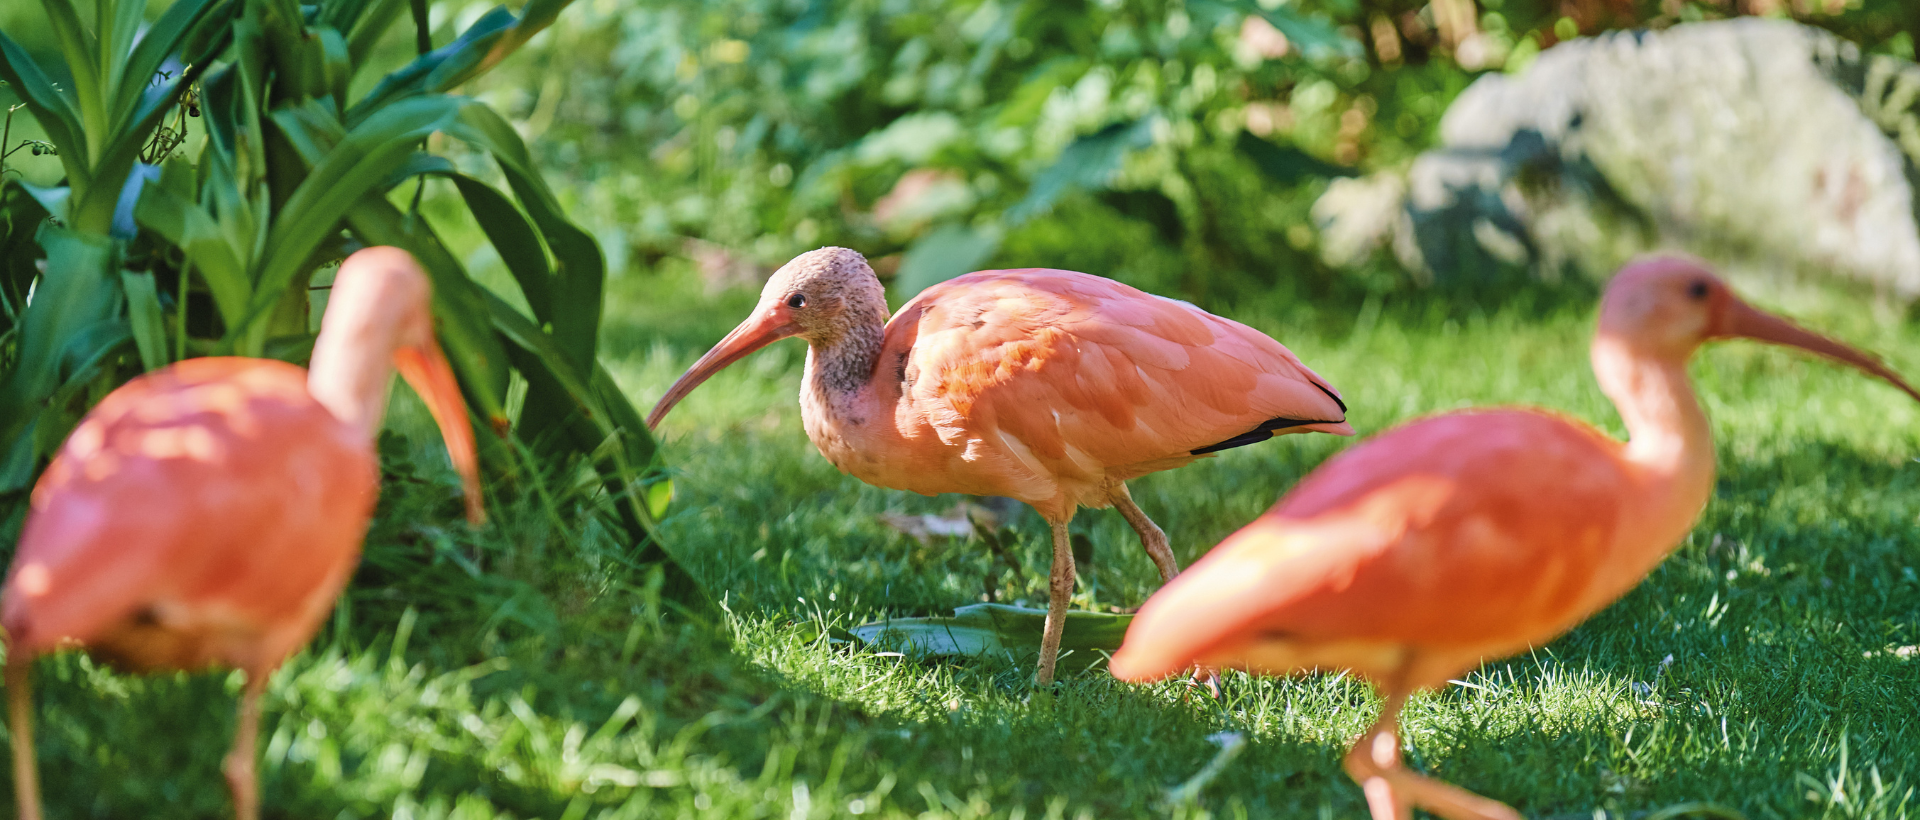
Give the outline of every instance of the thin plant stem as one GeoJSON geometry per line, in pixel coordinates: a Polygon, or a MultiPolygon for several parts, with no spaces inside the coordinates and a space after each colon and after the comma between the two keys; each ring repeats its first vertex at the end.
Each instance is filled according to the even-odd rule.
{"type": "Polygon", "coordinates": [[[188,334],[188,312],[189,282],[193,263],[189,260],[183,264],[180,272],[177,301],[178,327],[175,361],[183,361],[186,357],[186,342],[188,334]]]}

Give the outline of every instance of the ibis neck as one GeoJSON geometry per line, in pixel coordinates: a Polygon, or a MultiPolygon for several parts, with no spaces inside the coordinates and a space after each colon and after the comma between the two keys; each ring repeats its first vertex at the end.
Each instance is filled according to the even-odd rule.
{"type": "Polygon", "coordinates": [[[1642,494],[1635,507],[1633,526],[1639,531],[1633,540],[1658,553],[1645,556],[1655,563],[1685,536],[1710,496],[1715,466],[1710,425],[1692,389],[1686,370],[1686,356],[1639,350],[1622,341],[1603,336],[1595,341],[1591,357],[1603,391],[1614,402],[1630,433],[1623,457],[1636,468],[1642,494]]]}
{"type": "Polygon", "coordinates": [[[379,327],[369,322],[353,322],[347,317],[348,324],[342,327],[337,319],[326,324],[316,342],[308,374],[308,388],[311,395],[337,418],[370,442],[382,424],[393,373],[392,357],[395,346],[393,329],[379,327]]]}
{"type": "Polygon", "coordinates": [[[803,386],[803,409],[822,412],[840,422],[858,426],[866,421],[860,402],[873,378],[883,339],[884,324],[862,323],[849,328],[833,339],[810,341],[803,386]]]}

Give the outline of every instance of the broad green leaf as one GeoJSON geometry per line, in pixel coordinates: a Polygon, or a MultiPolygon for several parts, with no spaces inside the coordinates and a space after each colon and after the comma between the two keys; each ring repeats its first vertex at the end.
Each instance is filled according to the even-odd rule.
{"type": "Polygon", "coordinates": [[[1259,8],[1260,15],[1285,35],[1309,60],[1319,60],[1334,56],[1352,58],[1358,58],[1365,53],[1361,43],[1343,33],[1330,22],[1322,18],[1309,15],[1290,7],[1284,6],[1268,9],[1255,3],[1247,3],[1259,8]]]}
{"type": "Polygon", "coordinates": [[[453,181],[469,209],[521,289],[538,322],[543,324],[552,321],[551,271],[541,242],[527,218],[511,201],[490,186],[463,174],[449,173],[448,177],[453,181]]]}
{"type": "MultiPolygon", "coordinates": [[[[949,617],[900,618],[874,622],[852,628],[849,632],[870,648],[918,657],[967,657],[1000,656],[1024,663],[1038,656],[1047,611],[1003,604],[984,603],[960,607],[949,617]]],[[[1069,610],[1066,615],[1060,647],[1062,665],[1083,668],[1104,660],[1104,653],[1119,648],[1133,616],[1069,610]]]]}
{"type": "Polygon", "coordinates": [[[97,4],[95,24],[98,38],[95,59],[97,63],[97,75],[100,79],[106,122],[117,126],[119,118],[113,106],[123,85],[145,86],[152,75],[134,76],[127,73],[129,58],[134,48],[134,40],[144,19],[146,0],[104,0],[97,4]]]}
{"type": "Polygon", "coordinates": [[[673,494],[673,482],[669,479],[664,479],[647,486],[646,494],[647,508],[650,515],[657,520],[665,515],[669,507],[673,494]]]}
{"type": "Polygon", "coordinates": [[[121,282],[128,301],[128,321],[144,370],[151,371],[170,363],[165,322],[152,273],[122,270],[120,274],[121,282]]]}
{"type": "Polygon", "coordinates": [[[368,0],[334,0],[330,2],[318,4],[317,12],[312,21],[316,26],[324,26],[343,32],[351,32],[362,11],[366,8],[368,0]]]}
{"type": "Polygon", "coordinates": [[[343,107],[348,94],[353,72],[348,43],[342,35],[332,28],[322,27],[315,31],[318,41],[318,52],[321,62],[324,89],[336,106],[343,107]]]}
{"type": "Polygon", "coordinates": [[[42,4],[72,79],[71,88],[79,116],[76,135],[85,147],[84,162],[90,163],[100,152],[111,132],[111,120],[107,117],[102,78],[95,58],[100,46],[97,39],[86,29],[72,3],[67,0],[43,0],[42,4]]]}
{"type": "Polygon", "coordinates": [[[653,470],[658,459],[657,445],[645,423],[643,417],[625,392],[621,390],[604,365],[596,363],[591,380],[591,388],[605,411],[608,421],[621,432],[623,447],[629,464],[636,470],[653,470]]]}
{"type": "MultiPolygon", "coordinates": [[[[242,191],[232,163],[233,154],[218,150],[207,150],[196,169],[200,176],[197,195],[199,205],[215,223],[218,237],[224,241],[237,268],[233,276],[209,287],[229,288],[229,292],[250,300],[252,294],[251,270],[264,251],[266,226],[271,217],[266,186],[254,184],[251,191],[242,191]]],[[[232,327],[244,319],[246,306],[244,300],[229,317],[225,303],[217,305],[221,310],[223,324],[232,327]]]]}
{"type": "Polygon", "coordinates": [[[611,457],[591,460],[632,543],[642,547],[632,559],[637,563],[653,563],[663,566],[666,588],[674,599],[699,606],[710,606],[711,600],[698,580],[686,572],[653,533],[648,483],[654,460],[654,443],[637,410],[617,387],[604,367],[596,366],[589,385],[583,385],[550,337],[498,296],[489,293],[485,295],[495,327],[507,341],[508,355],[527,381],[529,396],[545,395],[567,403],[572,409],[549,429],[526,431],[565,438],[574,453],[610,453],[611,457]]]}
{"type": "MultiPolygon", "coordinates": [[[[559,393],[581,417],[597,427],[606,421],[587,383],[569,365],[552,338],[530,320],[492,292],[484,292],[487,311],[494,328],[509,344],[532,356],[531,362],[538,363],[538,368],[518,367],[532,379],[538,373],[561,389],[559,393]]],[[[604,440],[605,435],[593,434],[580,441],[582,451],[591,451],[604,440]]]]}
{"type": "Polygon", "coordinates": [[[1002,236],[1001,229],[996,225],[978,227],[956,224],[948,224],[933,229],[906,250],[892,284],[892,295],[896,302],[904,302],[928,287],[977,269],[997,252],[1002,236]]]}
{"type": "Polygon", "coordinates": [[[67,221],[68,206],[71,200],[71,188],[66,186],[43,187],[22,181],[15,181],[55,219],[63,222],[67,221]]]}
{"type": "Polygon", "coordinates": [[[49,216],[48,211],[18,181],[0,181],[0,347],[16,327],[33,282],[39,275],[38,263],[42,256],[42,250],[33,238],[39,226],[45,223],[49,216]]]}
{"type": "Polygon", "coordinates": [[[1321,17],[1300,11],[1296,5],[1279,5],[1270,9],[1255,0],[1191,0],[1189,5],[1197,11],[1223,9],[1235,13],[1260,16],[1280,31],[1303,56],[1312,61],[1319,61],[1335,57],[1356,58],[1363,56],[1364,48],[1360,42],[1345,34],[1331,22],[1321,17]]]}
{"type": "Polygon", "coordinates": [[[143,193],[134,215],[138,223],[180,249],[207,283],[223,321],[231,327],[245,317],[251,291],[251,285],[240,255],[244,250],[234,248],[213,217],[197,204],[183,199],[159,186],[149,186],[143,193]]]}
{"type": "Polygon", "coordinates": [[[0,492],[12,492],[26,488],[32,483],[37,459],[35,428],[38,417],[29,417],[12,439],[0,443],[6,450],[0,454],[0,492]]]}
{"type": "Polygon", "coordinates": [[[351,28],[346,20],[335,20],[332,24],[344,31],[348,31],[348,50],[353,69],[356,73],[369,62],[367,58],[375,45],[406,7],[406,0],[369,0],[369,4],[351,23],[351,28]]]}
{"type": "Polygon", "coordinates": [[[321,101],[310,99],[301,103],[281,108],[274,113],[273,117],[282,134],[299,155],[305,166],[316,166],[345,138],[346,130],[333,109],[321,101]]]}
{"type": "Polygon", "coordinates": [[[507,355],[489,320],[488,298],[496,298],[472,281],[424,221],[410,220],[378,192],[367,194],[346,216],[354,236],[367,245],[390,245],[410,251],[428,273],[434,285],[433,304],[437,333],[475,408],[497,432],[503,433],[510,423],[504,405],[509,373],[507,355]]]}
{"type": "Polygon", "coordinates": [[[69,409],[79,395],[105,374],[105,370],[133,340],[128,325],[116,316],[96,322],[80,330],[67,340],[59,358],[61,373],[66,374],[59,387],[51,392],[33,427],[36,456],[47,456],[55,452],[83,415],[69,409]]]}
{"type": "MultiPolygon", "coordinates": [[[[266,242],[267,254],[256,270],[254,295],[243,327],[229,329],[230,336],[253,327],[273,305],[280,295],[311,263],[311,257],[324,239],[337,232],[340,220],[368,194],[412,157],[415,143],[443,127],[461,107],[472,103],[464,98],[428,97],[405,100],[381,111],[351,131],[317,163],[280,210],[266,242]]],[[[274,121],[289,130],[299,126],[297,119],[284,112],[274,112],[274,121]]]]}
{"type": "MultiPolygon", "coordinates": [[[[73,345],[94,326],[115,322],[121,293],[113,276],[118,269],[119,245],[103,236],[83,234],[47,223],[42,226],[36,239],[47,255],[47,271],[38,284],[33,301],[21,313],[16,365],[0,385],[0,441],[12,442],[25,433],[63,384],[62,372],[72,372],[73,345]]],[[[0,492],[17,489],[32,477],[10,474],[0,492]]],[[[47,433],[45,425],[38,432],[47,433]]]]}
{"type": "Polygon", "coordinates": [[[407,65],[387,75],[366,95],[348,110],[346,120],[355,123],[397,102],[412,96],[437,90],[427,85],[427,80],[436,67],[450,60],[460,59],[465,52],[485,49],[515,22],[513,15],[501,6],[486,13],[457,38],[445,46],[420,56],[407,65]]]}
{"type": "Polygon", "coordinates": [[[549,25],[572,0],[529,0],[518,19],[503,7],[497,7],[485,14],[451,43],[421,56],[408,65],[388,75],[347,113],[347,122],[354,123],[393,102],[417,94],[447,91],[490,69],[549,25]]]}
{"type": "Polygon", "coordinates": [[[68,177],[69,184],[86,185],[90,178],[88,159],[91,155],[88,150],[79,116],[66,96],[58,91],[27,52],[3,32],[0,32],[0,75],[19,95],[58,151],[58,156],[68,177]]]}
{"type": "MultiPolygon", "coordinates": [[[[226,5],[226,0],[175,0],[141,38],[126,62],[125,76],[134,78],[153,77],[178,50],[180,45],[211,10],[226,5]]],[[[148,82],[123,82],[118,88],[112,108],[114,121],[118,123],[130,120],[148,82]]]]}
{"type": "MultiPolygon", "coordinates": [[[[549,455],[560,459],[569,454],[589,454],[602,451],[611,441],[614,432],[595,391],[571,366],[548,334],[497,296],[485,294],[494,328],[505,339],[508,358],[528,382],[528,400],[517,425],[521,435],[549,455]]],[[[627,468],[623,450],[615,447],[612,467],[597,460],[594,464],[634,539],[646,538],[651,529],[645,516],[637,512],[639,505],[630,498],[632,471],[627,468]]]]}
{"type": "Polygon", "coordinates": [[[552,324],[555,340],[577,370],[586,373],[593,365],[603,304],[604,258],[594,238],[569,220],[537,170],[521,138],[505,119],[486,106],[475,105],[464,108],[447,133],[493,155],[522,207],[537,226],[555,262],[550,301],[550,314],[541,319],[552,324]]]}
{"type": "Polygon", "coordinates": [[[999,127],[1029,128],[1039,119],[1045,109],[1045,105],[1058,89],[1069,86],[1087,72],[1091,64],[1085,57],[1063,55],[1052,57],[1028,73],[995,115],[993,123],[999,127]]]}
{"type": "Polygon", "coordinates": [[[483,53],[474,48],[463,51],[458,59],[449,60],[435,67],[427,82],[427,88],[437,91],[449,90],[490,69],[552,23],[558,15],[573,0],[529,0],[515,24],[499,35],[483,53]],[[464,59],[478,51],[478,60],[464,59]]]}
{"type": "Polygon", "coordinates": [[[1235,148],[1251,160],[1266,175],[1283,185],[1293,185],[1309,178],[1322,178],[1334,176],[1357,176],[1356,170],[1323,161],[1293,146],[1282,147],[1243,130],[1236,141],[1235,148]]]}
{"type": "Polygon", "coordinates": [[[22,312],[17,363],[0,388],[0,440],[11,440],[33,408],[46,399],[57,386],[60,357],[68,342],[84,329],[112,316],[118,307],[119,289],[113,275],[118,269],[118,245],[103,236],[85,234],[49,224],[41,227],[37,239],[47,254],[47,271],[41,278],[32,302],[22,312]]]}
{"type": "Polygon", "coordinates": [[[456,172],[452,163],[443,157],[422,152],[417,153],[391,175],[381,188],[390,191],[416,176],[450,176],[456,172]]]}
{"type": "Polygon", "coordinates": [[[1152,144],[1152,125],[1157,115],[1149,115],[1136,121],[1111,124],[1094,133],[1080,137],[1066,147],[1054,163],[1035,177],[1027,195],[1005,213],[1005,218],[1011,227],[1049,211],[1061,197],[1074,190],[1104,188],[1121,168],[1126,156],[1132,151],[1152,144]]]}
{"type": "Polygon", "coordinates": [[[72,225],[78,229],[104,233],[111,230],[115,212],[126,190],[129,177],[146,142],[163,119],[177,96],[198,80],[206,65],[201,64],[187,67],[167,86],[164,94],[144,96],[132,120],[116,132],[100,153],[91,172],[91,182],[87,188],[77,191],[78,198],[72,209],[72,225]]]}

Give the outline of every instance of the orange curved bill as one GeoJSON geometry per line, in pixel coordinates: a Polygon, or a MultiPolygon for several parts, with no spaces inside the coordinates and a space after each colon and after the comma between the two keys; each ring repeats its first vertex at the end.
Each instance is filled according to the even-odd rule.
{"type": "Polygon", "coordinates": [[[654,429],[670,410],[701,384],[722,369],[771,343],[798,334],[798,328],[784,321],[785,317],[778,309],[757,309],[754,316],[738,326],[697,361],[669,388],[649,414],[646,422],[649,429],[654,429]]]}
{"type": "Polygon", "coordinates": [[[473,429],[468,419],[468,410],[448,361],[436,341],[430,340],[424,345],[403,347],[395,351],[394,364],[399,373],[424,401],[443,435],[451,461],[461,478],[467,517],[470,523],[477,526],[484,523],[485,515],[479,477],[473,429]]]}
{"type": "Polygon", "coordinates": [[[1919,401],[1920,393],[1875,356],[1803,328],[1783,318],[1767,313],[1736,299],[1727,306],[1721,326],[1714,335],[1718,337],[1742,337],[1802,349],[1851,366],[1887,381],[1919,401]]]}

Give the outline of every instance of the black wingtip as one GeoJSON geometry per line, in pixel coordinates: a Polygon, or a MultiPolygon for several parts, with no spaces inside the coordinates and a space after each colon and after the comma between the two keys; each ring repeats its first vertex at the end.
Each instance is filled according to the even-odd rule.
{"type": "Polygon", "coordinates": [[[1327,387],[1315,381],[1310,381],[1314,386],[1330,398],[1334,400],[1339,407],[1343,415],[1343,421],[1345,414],[1349,411],[1347,407],[1339,396],[1327,387]]]}
{"type": "Polygon", "coordinates": [[[1347,406],[1332,390],[1316,381],[1308,380],[1318,389],[1336,402],[1342,413],[1342,419],[1329,420],[1295,419],[1281,417],[1268,420],[1250,431],[1218,443],[1190,451],[1190,455],[1204,455],[1265,441],[1277,435],[1278,431],[1293,427],[1315,424],[1336,424],[1346,421],[1347,406]]]}
{"type": "Polygon", "coordinates": [[[1257,443],[1274,437],[1278,431],[1293,427],[1325,423],[1339,423],[1321,420],[1280,418],[1275,418],[1264,422],[1253,430],[1218,443],[1190,451],[1190,455],[1203,455],[1257,443]]]}

